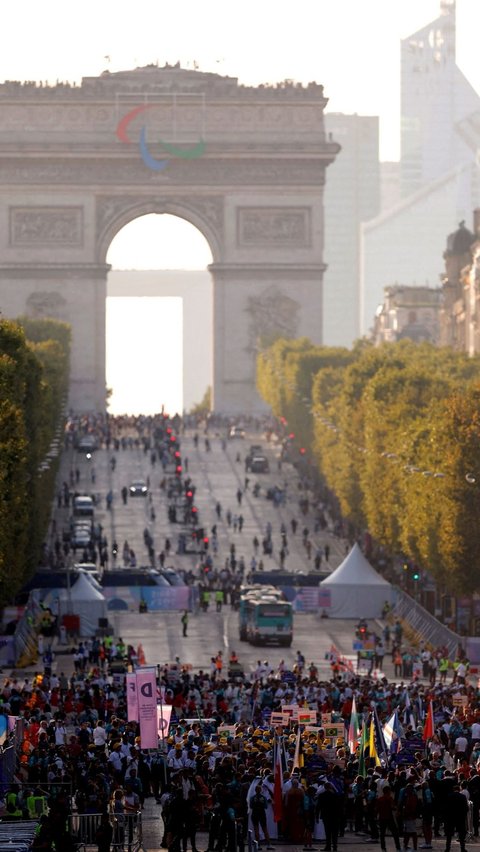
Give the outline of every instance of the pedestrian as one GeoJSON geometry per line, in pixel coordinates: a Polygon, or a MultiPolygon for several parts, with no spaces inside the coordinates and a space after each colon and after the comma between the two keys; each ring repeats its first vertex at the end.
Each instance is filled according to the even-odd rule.
{"type": "Polygon", "coordinates": [[[259,782],[248,802],[255,838],[258,844],[260,844],[260,828],[267,842],[267,850],[275,849],[271,844],[269,833],[267,827],[266,812],[269,803],[266,798],[262,793],[262,786],[259,782]]]}
{"type": "Polygon", "coordinates": [[[327,543],[324,548],[324,554],[326,562],[329,562],[330,548],[329,544],[327,543]]]}
{"type": "Polygon", "coordinates": [[[182,633],[183,637],[187,637],[188,619],[188,610],[184,610],[184,611],[181,618],[182,628],[182,633]]]}
{"type": "Polygon", "coordinates": [[[324,791],[319,794],[317,798],[317,818],[319,817],[323,820],[326,838],[326,844],[324,852],[336,852],[341,818],[341,809],[343,801],[342,797],[335,792],[333,785],[329,782],[325,782],[324,787],[324,791]]]}
{"type": "Polygon", "coordinates": [[[446,798],[445,803],[444,815],[446,842],[445,852],[450,852],[451,844],[453,836],[457,831],[461,852],[465,852],[465,845],[467,825],[468,807],[468,801],[461,791],[459,784],[454,784],[452,791],[446,798]]]}
{"type": "Polygon", "coordinates": [[[126,486],[123,486],[121,490],[121,493],[123,504],[126,505],[128,500],[128,490],[126,486]]]}
{"type": "Polygon", "coordinates": [[[403,821],[403,835],[404,847],[406,850],[409,846],[409,840],[412,839],[413,849],[417,851],[417,843],[418,839],[416,821],[420,813],[420,803],[414,787],[412,783],[408,783],[404,789],[404,794],[401,799],[401,813],[403,821]]]}
{"type": "Polygon", "coordinates": [[[400,840],[398,826],[396,818],[396,807],[394,798],[391,794],[391,790],[388,785],[384,785],[382,789],[382,794],[376,801],[376,811],[378,818],[381,850],[386,851],[386,833],[388,830],[394,841],[396,850],[400,850],[400,840]]]}
{"type": "Polygon", "coordinates": [[[237,489],[236,496],[238,505],[241,507],[243,494],[240,488],[237,489]]]}

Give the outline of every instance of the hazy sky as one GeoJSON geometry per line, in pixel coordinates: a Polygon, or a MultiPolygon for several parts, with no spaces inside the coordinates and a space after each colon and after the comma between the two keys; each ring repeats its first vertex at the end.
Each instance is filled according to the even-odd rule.
{"type": "MultiPolygon", "coordinates": [[[[196,60],[201,70],[236,76],[244,83],[274,82],[289,78],[303,82],[316,81],[324,84],[330,110],[381,115],[381,159],[398,158],[400,40],[438,16],[441,0],[293,0],[202,0],[83,0],[82,4],[55,0],[19,0],[2,4],[2,41],[0,55],[0,80],[80,80],[82,76],[97,75],[107,68],[114,71],[158,61],[159,65],[180,61],[184,67],[196,60]]],[[[480,90],[480,64],[478,60],[478,26],[480,22],[480,0],[457,0],[457,60],[474,86],[480,90]]]]}

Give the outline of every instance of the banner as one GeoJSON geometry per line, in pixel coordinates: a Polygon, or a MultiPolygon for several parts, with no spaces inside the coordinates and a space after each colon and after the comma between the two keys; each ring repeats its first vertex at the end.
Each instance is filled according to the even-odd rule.
{"type": "Polygon", "coordinates": [[[137,691],[137,677],[135,673],[130,673],[126,675],[127,708],[127,717],[128,721],[139,721],[137,691]]]}
{"type": "Polygon", "coordinates": [[[141,749],[158,749],[157,699],[157,695],[156,674],[154,669],[149,670],[140,670],[136,672],[136,679],[138,703],[138,716],[140,724],[141,749]]]}
{"type": "Polygon", "coordinates": [[[217,734],[221,736],[235,736],[236,731],[237,727],[236,725],[226,725],[222,724],[217,727],[217,734]]]}
{"type": "Polygon", "coordinates": [[[172,710],[172,705],[158,704],[157,707],[157,721],[158,735],[163,741],[168,735],[168,733],[172,710]]]}

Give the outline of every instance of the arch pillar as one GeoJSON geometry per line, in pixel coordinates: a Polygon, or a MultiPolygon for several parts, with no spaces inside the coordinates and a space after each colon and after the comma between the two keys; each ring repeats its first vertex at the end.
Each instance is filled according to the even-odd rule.
{"type": "Polygon", "coordinates": [[[272,263],[242,264],[214,263],[208,267],[213,279],[213,332],[214,341],[213,364],[213,410],[237,415],[243,412],[262,413],[266,408],[256,390],[256,356],[263,343],[268,345],[276,336],[289,337],[307,336],[315,343],[321,343],[322,327],[322,285],[325,264],[278,264],[272,263]]]}

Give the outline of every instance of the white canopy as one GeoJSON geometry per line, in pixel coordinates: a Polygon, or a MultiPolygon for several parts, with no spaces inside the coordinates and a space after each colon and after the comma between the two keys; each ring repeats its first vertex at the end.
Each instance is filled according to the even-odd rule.
{"type": "Polygon", "coordinates": [[[330,590],[331,598],[330,608],[325,607],[330,617],[343,618],[375,618],[380,616],[385,601],[392,601],[393,589],[391,585],[375,571],[363,554],[359,546],[355,544],[350,552],[336,570],[320,584],[322,590],[330,590]]]}
{"type": "Polygon", "coordinates": [[[107,605],[103,594],[95,588],[84,574],[80,574],[69,592],[65,589],[60,589],[58,595],[60,623],[64,614],[77,614],[80,618],[80,637],[94,636],[99,624],[99,618],[107,617],[107,605]]]}

